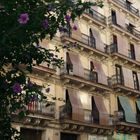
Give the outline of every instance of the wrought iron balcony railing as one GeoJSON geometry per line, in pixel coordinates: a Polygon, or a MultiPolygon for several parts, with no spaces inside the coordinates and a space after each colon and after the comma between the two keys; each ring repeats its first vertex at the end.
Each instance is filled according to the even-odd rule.
{"type": "Polygon", "coordinates": [[[106,17],[93,9],[89,9],[84,12],[94,19],[99,21],[100,22],[104,24],[106,24],[106,17]]]}
{"type": "Polygon", "coordinates": [[[128,3],[124,0],[112,0],[119,5],[127,10],[133,14],[137,16],[140,16],[139,14],[139,10],[132,6],[133,5],[127,4],[128,3]]]}
{"type": "Polygon", "coordinates": [[[107,54],[110,54],[117,53],[123,57],[124,58],[125,56],[125,60],[129,60],[127,61],[132,60],[133,60],[133,64],[135,62],[137,62],[135,58],[135,54],[130,51],[129,50],[128,54],[125,55],[120,53],[119,51],[118,53],[118,48],[117,44],[113,43],[109,45],[106,45],[105,50],[107,54]]]}
{"type": "Polygon", "coordinates": [[[124,85],[124,81],[123,76],[119,75],[114,75],[108,80],[112,80],[108,82],[112,84],[110,85],[124,85]]]}
{"type": "MultiPolygon", "coordinates": [[[[67,33],[65,32],[62,36],[63,40],[66,36],[67,40],[69,38],[73,40],[72,43],[74,41],[79,44],[80,44],[80,46],[84,47],[89,50],[90,50],[90,48],[96,49],[95,50],[95,52],[102,55],[107,56],[106,52],[105,51],[105,46],[106,46],[104,43],[104,47],[103,45],[104,49],[102,50],[100,50],[99,46],[96,46],[96,39],[94,37],[90,36],[87,35],[82,33],[83,34],[79,37],[81,38],[78,38],[74,36],[73,35],[68,33],[67,31],[67,33]]],[[[76,44],[72,45],[74,46],[78,45],[76,44]]]]}
{"type": "Polygon", "coordinates": [[[84,69],[84,75],[85,79],[93,82],[98,83],[98,73],[95,71],[91,71],[87,69],[84,69]]]}
{"type": "Polygon", "coordinates": [[[127,32],[131,34],[140,39],[140,31],[137,30],[133,27],[127,24],[125,24],[125,27],[124,27],[118,24],[120,23],[117,23],[116,20],[115,22],[111,16],[107,19],[109,20],[109,24],[112,24],[127,32]]]}
{"type": "MultiPolygon", "coordinates": [[[[84,78],[86,80],[91,81],[97,83],[98,83],[98,73],[95,71],[91,71],[87,69],[84,69],[84,74],[82,78],[84,78]]],[[[65,63],[64,67],[61,68],[61,74],[65,73],[66,74],[71,75],[75,75],[73,69],[74,65],[72,64],[65,63]]],[[[80,67],[77,71],[78,73],[78,70],[80,74],[81,69],[80,67]]]]}
{"type": "MultiPolygon", "coordinates": [[[[72,109],[68,107],[67,109],[67,105],[62,105],[64,106],[60,106],[60,119],[63,120],[61,119],[73,120],[72,115],[72,109]]],[[[92,124],[97,122],[93,122],[93,118],[92,111],[87,109],[84,109],[84,122],[88,124],[92,124]]]]}
{"type": "Polygon", "coordinates": [[[40,101],[31,101],[27,106],[27,111],[28,109],[29,113],[38,114],[49,116],[53,117],[55,113],[55,103],[51,103],[48,105],[46,105],[46,102],[40,101]]]}
{"type": "MultiPolygon", "coordinates": [[[[99,120],[100,120],[98,113],[96,111],[87,109],[83,109],[84,113],[84,118],[83,122],[87,124],[99,124],[99,120]]],[[[72,108],[67,108],[67,105],[62,105],[64,106],[60,106],[60,120],[66,119],[69,120],[73,120],[72,115],[72,108]]],[[[108,116],[107,112],[106,114],[105,112],[104,115],[108,116]]]]}
{"type": "Polygon", "coordinates": [[[106,46],[105,50],[107,54],[117,53],[118,52],[117,45],[118,44],[113,43],[110,45],[106,45],[106,46]]]}
{"type": "Polygon", "coordinates": [[[139,38],[140,38],[140,31],[136,30],[136,29],[131,27],[130,25],[126,24],[126,28],[125,29],[130,33],[139,38]]]}
{"type": "Polygon", "coordinates": [[[60,119],[72,119],[72,107],[70,106],[68,107],[67,105],[64,105],[60,106],[60,119]]]}
{"type": "Polygon", "coordinates": [[[96,39],[93,37],[91,37],[87,35],[82,33],[81,37],[82,38],[78,39],[75,37],[73,37],[71,33],[67,32],[66,32],[62,35],[65,37],[73,38],[74,39],[92,48],[96,48],[96,39]]]}
{"type": "Polygon", "coordinates": [[[93,48],[96,48],[96,39],[93,37],[91,37],[85,34],[82,34],[82,40],[81,38],[82,43],[83,43],[93,48]]]}

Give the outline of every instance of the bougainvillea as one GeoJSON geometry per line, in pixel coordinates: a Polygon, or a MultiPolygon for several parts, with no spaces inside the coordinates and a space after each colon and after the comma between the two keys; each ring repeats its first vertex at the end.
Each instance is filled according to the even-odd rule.
{"type": "MultiPolygon", "coordinates": [[[[35,100],[38,94],[41,96],[40,101],[44,98],[40,89],[36,84],[31,82],[22,69],[20,69],[20,64],[24,65],[29,72],[32,72],[32,68],[34,65],[38,65],[43,62],[47,62],[49,66],[49,64],[53,64],[59,67],[63,62],[62,58],[58,58],[58,56],[52,55],[52,51],[47,49],[42,47],[39,43],[45,38],[49,39],[53,39],[57,31],[65,31],[67,24],[75,20],[75,18],[81,15],[85,10],[89,8],[93,5],[100,5],[103,3],[100,1],[94,3],[88,2],[83,3],[79,0],[75,2],[71,0],[1,0],[0,3],[0,106],[0,140],[11,140],[12,138],[16,140],[20,140],[18,131],[11,127],[11,115],[15,112],[19,111],[19,117],[24,117],[27,113],[26,106],[30,101],[35,100]]],[[[77,31],[77,26],[75,24],[72,28],[77,31]]],[[[58,51],[57,47],[53,52],[54,51],[58,51]]]]}

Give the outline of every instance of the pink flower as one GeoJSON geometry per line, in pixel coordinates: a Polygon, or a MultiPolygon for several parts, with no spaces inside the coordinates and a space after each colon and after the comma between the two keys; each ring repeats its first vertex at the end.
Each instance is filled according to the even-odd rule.
{"type": "Polygon", "coordinates": [[[42,24],[45,30],[46,29],[49,27],[49,23],[47,19],[45,19],[42,24]]]}
{"type": "Polygon", "coordinates": [[[78,28],[75,24],[73,27],[73,31],[74,29],[76,31],[78,28]]]}
{"type": "Polygon", "coordinates": [[[71,17],[70,15],[66,15],[65,18],[65,19],[68,23],[69,21],[70,23],[71,17]]]}
{"type": "Polygon", "coordinates": [[[29,22],[29,17],[28,13],[23,13],[21,14],[20,15],[20,16],[18,20],[19,23],[22,24],[27,24],[28,20],[29,22]]]}
{"type": "Polygon", "coordinates": [[[19,83],[15,83],[12,87],[12,88],[15,94],[16,93],[20,93],[22,91],[21,87],[19,83]]]}

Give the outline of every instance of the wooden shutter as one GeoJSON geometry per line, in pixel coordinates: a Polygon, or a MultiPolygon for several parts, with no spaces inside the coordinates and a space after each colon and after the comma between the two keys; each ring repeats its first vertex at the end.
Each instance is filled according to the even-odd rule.
{"type": "Polygon", "coordinates": [[[133,88],[134,90],[134,83],[132,71],[124,67],[122,67],[124,80],[124,85],[127,87],[133,88]]]}
{"type": "Polygon", "coordinates": [[[95,103],[97,108],[99,112],[99,121],[101,125],[109,125],[109,115],[105,107],[103,100],[103,98],[99,96],[93,96],[94,98],[95,103]]]}

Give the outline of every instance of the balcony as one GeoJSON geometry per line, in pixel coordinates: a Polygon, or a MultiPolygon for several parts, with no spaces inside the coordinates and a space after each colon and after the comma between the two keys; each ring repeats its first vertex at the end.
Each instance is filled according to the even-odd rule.
{"type": "Polygon", "coordinates": [[[101,83],[99,83],[98,78],[98,72],[94,71],[91,71],[87,69],[80,70],[82,69],[80,68],[76,70],[77,72],[84,71],[83,74],[79,75],[80,74],[75,74],[73,70],[74,65],[72,63],[70,67],[69,64],[65,64],[65,66],[61,68],[61,80],[62,80],[64,84],[73,84],[79,88],[82,89],[88,90],[90,92],[97,91],[102,93],[106,91],[107,91],[107,92],[111,90],[108,86],[101,83]]]}
{"type": "Polygon", "coordinates": [[[114,29],[120,32],[124,35],[125,35],[130,38],[134,39],[139,42],[140,36],[140,31],[136,30],[135,28],[130,25],[126,24],[125,27],[124,27],[120,25],[115,21],[113,20],[111,16],[108,18],[109,27],[110,26],[114,31],[114,29]]]}
{"type": "Polygon", "coordinates": [[[139,17],[140,15],[139,14],[139,10],[134,7],[130,4],[126,4],[128,3],[124,0],[111,0],[111,2],[115,5],[120,8],[123,8],[124,11],[129,12],[129,14],[130,14],[135,17],[139,17]]]}
{"type": "Polygon", "coordinates": [[[119,75],[114,75],[110,78],[109,79],[109,83],[110,87],[112,87],[113,88],[115,92],[120,93],[122,93],[128,96],[139,97],[140,95],[140,91],[129,87],[126,87],[125,85],[123,76],[119,75]]]}
{"type": "Polygon", "coordinates": [[[136,61],[132,55],[130,54],[127,55],[129,56],[126,56],[122,54],[119,52],[118,53],[118,48],[117,44],[114,44],[114,43],[110,45],[107,45],[105,51],[106,49],[106,53],[108,53],[114,60],[119,59],[124,65],[128,65],[132,67],[139,68],[140,66],[140,62],[136,61]]]}
{"type": "Polygon", "coordinates": [[[105,28],[107,24],[106,17],[93,9],[88,9],[88,11],[87,9],[83,15],[83,18],[86,18],[87,20],[91,20],[90,21],[98,26],[103,27],[101,28],[105,28]]]}
{"type": "Polygon", "coordinates": [[[19,119],[18,115],[17,117],[17,113],[13,114],[13,118],[12,116],[13,122],[17,122],[22,123],[28,125],[39,126],[44,127],[48,126],[49,122],[53,120],[55,116],[55,104],[54,102],[50,102],[49,105],[45,105],[47,104],[44,102],[37,101],[33,101],[31,102],[27,105],[27,109],[29,113],[29,114],[22,119],[19,119]]]}
{"type": "Polygon", "coordinates": [[[114,124],[112,125],[114,125],[116,130],[123,133],[127,133],[128,132],[138,134],[140,130],[140,127],[138,123],[134,123],[126,122],[124,118],[124,114],[125,115],[123,111],[115,111],[114,118],[113,116],[114,122],[114,124]]]}
{"type": "Polygon", "coordinates": [[[56,66],[52,65],[49,66],[45,63],[41,63],[43,64],[33,66],[32,71],[32,73],[31,75],[31,73],[28,73],[30,72],[26,70],[26,65],[23,65],[23,64],[19,66],[20,68],[21,69],[25,71],[25,72],[31,76],[33,76],[32,74],[39,75],[38,76],[45,78],[52,77],[50,76],[55,75],[56,71],[56,66]]]}
{"type": "Polygon", "coordinates": [[[85,117],[84,116],[84,121],[80,122],[82,121],[76,121],[72,119],[72,112],[70,108],[67,108],[67,105],[62,105],[64,106],[60,106],[60,121],[62,124],[62,129],[65,130],[75,131],[80,132],[84,132],[91,133],[99,135],[112,135],[113,129],[112,127],[108,125],[109,126],[104,126],[100,125],[97,121],[93,121],[92,111],[87,109],[84,109],[85,117]]]}
{"type": "Polygon", "coordinates": [[[104,51],[99,50],[98,47],[97,45],[96,47],[96,39],[87,35],[82,33],[83,34],[79,37],[74,35],[69,35],[68,33],[64,33],[61,38],[63,42],[65,42],[69,44],[69,43],[71,44],[71,48],[75,48],[81,50],[79,51],[83,50],[81,51],[88,53],[90,55],[94,53],[95,55],[102,58],[102,59],[107,58],[108,58],[107,52],[106,54],[105,51],[105,44],[104,47],[104,51]]]}
{"type": "Polygon", "coordinates": [[[42,64],[38,66],[34,66],[33,68],[33,72],[34,74],[38,74],[39,76],[43,76],[43,78],[47,78],[53,76],[51,75],[55,75],[56,71],[56,66],[52,65],[48,66],[48,65],[44,63],[45,64],[42,64]]]}
{"type": "Polygon", "coordinates": [[[54,117],[55,111],[55,103],[51,103],[47,106],[45,102],[41,101],[43,102],[37,101],[33,101],[29,103],[27,107],[27,111],[28,110],[30,114],[35,114],[33,115],[38,114],[50,117],[54,117]]]}

